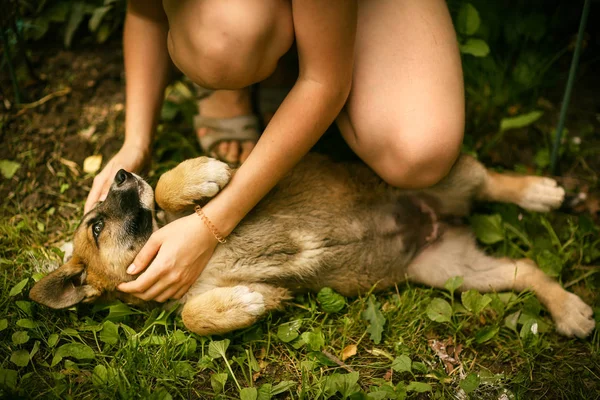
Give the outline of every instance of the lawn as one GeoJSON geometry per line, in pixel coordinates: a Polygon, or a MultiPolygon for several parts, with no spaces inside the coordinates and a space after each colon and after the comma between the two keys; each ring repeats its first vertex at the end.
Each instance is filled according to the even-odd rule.
{"type": "MultiPolygon", "coordinates": [[[[26,85],[30,103],[23,107],[12,107],[0,116],[1,217],[0,229],[0,398],[125,399],[135,398],[312,399],[340,398],[369,399],[434,398],[443,399],[600,399],[600,335],[596,329],[587,339],[569,339],[557,334],[548,313],[530,292],[481,294],[474,291],[458,294],[459,278],[449,280],[444,291],[401,283],[393,290],[348,299],[327,291],[295,297],[284,311],[272,313],[255,326],[223,336],[202,337],[187,331],[174,309],[137,309],[121,303],[86,305],[54,312],[27,299],[32,284],[62,262],[62,245],[70,239],[82,215],[83,205],[94,174],[83,167],[89,156],[101,156],[105,163],[118,149],[123,138],[124,102],[121,47],[118,40],[69,52],[58,47],[34,48],[32,57],[44,82],[26,85]]],[[[600,312],[600,186],[597,173],[600,169],[600,80],[593,72],[597,61],[582,64],[570,110],[556,178],[569,192],[563,209],[545,215],[522,211],[515,206],[493,204],[478,207],[470,219],[480,243],[492,254],[534,258],[545,272],[593,306],[598,324],[600,312]]],[[[499,67],[466,62],[468,114],[464,151],[475,155],[492,168],[549,176],[549,154],[570,55],[566,55],[533,91],[518,92],[509,82],[497,83],[490,74],[499,67]],[[495,83],[505,89],[496,92],[495,83]]],[[[161,174],[183,160],[201,154],[189,125],[194,109],[184,80],[177,80],[169,87],[155,143],[153,165],[146,178],[154,185],[161,174]]],[[[315,151],[340,153],[343,145],[334,129],[330,130],[315,151]]]]}

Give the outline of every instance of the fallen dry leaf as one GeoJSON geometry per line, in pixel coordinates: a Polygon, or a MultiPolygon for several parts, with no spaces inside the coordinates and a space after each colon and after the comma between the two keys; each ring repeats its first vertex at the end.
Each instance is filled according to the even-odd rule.
{"type": "Polygon", "coordinates": [[[102,163],[102,155],[95,155],[87,157],[84,161],[83,166],[83,168],[84,172],[89,173],[93,173],[97,172],[100,168],[102,163]]]}
{"type": "Polygon", "coordinates": [[[356,355],[357,353],[357,346],[353,344],[351,344],[347,346],[342,350],[341,359],[343,361],[344,361],[350,357],[356,355]]]}
{"type": "Polygon", "coordinates": [[[73,161],[60,157],[59,162],[67,167],[72,172],[74,176],[78,177],[80,174],[77,163],[73,161]]]}

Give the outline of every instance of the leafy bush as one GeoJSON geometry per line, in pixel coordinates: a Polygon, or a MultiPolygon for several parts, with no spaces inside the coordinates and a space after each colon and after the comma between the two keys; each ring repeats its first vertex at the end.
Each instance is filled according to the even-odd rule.
{"type": "Polygon", "coordinates": [[[99,43],[103,43],[114,33],[120,30],[124,22],[125,10],[125,0],[88,0],[78,1],[56,0],[41,1],[37,6],[21,0],[21,14],[23,18],[17,22],[26,40],[35,41],[57,35],[61,37],[65,47],[70,47],[77,31],[87,22],[87,32],[82,37],[91,36],[99,43]]]}

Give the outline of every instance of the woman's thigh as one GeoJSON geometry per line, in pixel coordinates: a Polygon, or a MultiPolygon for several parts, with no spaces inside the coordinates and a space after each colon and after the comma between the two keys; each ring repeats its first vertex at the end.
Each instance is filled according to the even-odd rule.
{"type": "Polygon", "coordinates": [[[172,59],[177,67],[194,81],[202,86],[218,89],[238,89],[267,78],[275,69],[278,60],[292,45],[294,38],[290,1],[285,0],[163,0],[163,4],[169,23],[168,48],[172,59]]]}
{"type": "Polygon", "coordinates": [[[393,185],[407,187],[428,186],[438,181],[448,172],[459,153],[464,129],[464,95],[462,70],[455,32],[444,0],[359,0],[358,21],[353,86],[347,103],[337,122],[344,137],[354,151],[384,179],[393,185]]]}

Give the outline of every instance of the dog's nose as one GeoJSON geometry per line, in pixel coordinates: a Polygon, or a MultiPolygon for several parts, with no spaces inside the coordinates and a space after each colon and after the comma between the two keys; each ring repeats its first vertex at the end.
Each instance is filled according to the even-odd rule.
{"type": "Polygon", "coordinates": [[[115,176],[115,181],[117,184],[117,186],[120,186],[127,181],[127,180],[131,175],[131,174],[123,169],[120,169],[115,176]]]}

